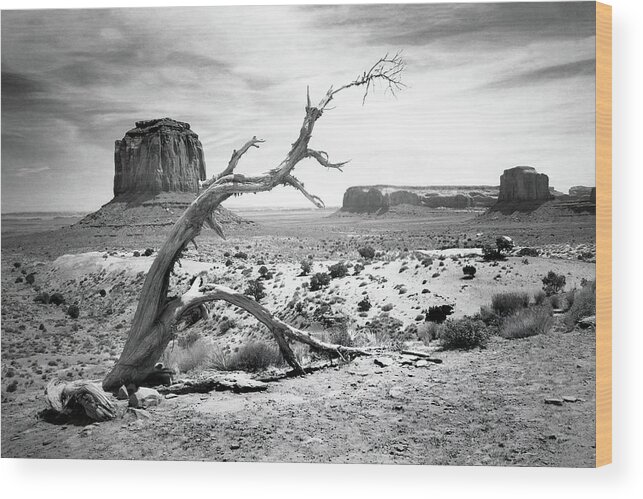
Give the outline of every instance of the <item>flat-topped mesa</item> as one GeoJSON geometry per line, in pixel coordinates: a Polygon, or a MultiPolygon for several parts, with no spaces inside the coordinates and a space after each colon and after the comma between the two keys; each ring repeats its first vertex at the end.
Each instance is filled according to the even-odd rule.
{"type": "Polygon", "coordinates": [[[406,205],[435,208],[472,209],[489,207],[496,202],[498,193],[498,186],[407,186],[374,185],[370,186],[357,186],[349,187],[345,192],[343,199],[342,211],[357,213],[384,213],[391,207],[399,205],[406,205]]]}
{"type": "Polygon", "coordinates": [[[205,164],[203,148],[197,134],[192,131],[189,124],[168,118],[163,118],[136,122],[136,128],[129,130],[121,140],[115,141],[115,155],[114,196],[150,194],[154,195],[164,192],[190,192],[197,193],[199,188],[199,180],[206,180],[205,164]]]}
{"type": "Polygon", "coordinates": [[[547,175],[536,172],[535,168],[527,166],[517,166],[513,168],[505,170],[500,179],[500,190],[498,198],[498,203],[507,202],[521,202],[546,201],[553,198],[549,188],[549,179],[547,175]]]}

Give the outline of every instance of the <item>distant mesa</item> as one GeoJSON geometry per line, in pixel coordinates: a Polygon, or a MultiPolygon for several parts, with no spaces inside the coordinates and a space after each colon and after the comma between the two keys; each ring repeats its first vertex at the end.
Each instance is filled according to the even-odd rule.
{"type": "Polygon", "coordinates": [[[595,200],[596,192],[595,187],[581,186],[574,186],[569,189],[569,196],[575,198],[587,198],[595,200]]]}
{"type": "Polygon", "coordinates": [[[490,186],[408,186],[374,185],[372,186],[356,186],[348,188],[345,192],[341,211],[355,213],[384,213],[394,206],[401,205],[408,205],[432,208],[451,208],[456,209],[487,208],[496,202],[498,194],[498,187],[490,186]]]}
{"type": "Polygon", "coordinates": [[[200,180],[205,180],[206,176],[204,153],[197,134],[192,131],[189,124],[168,118],[136,122],[136,127],[128,131],[122,139],[115,142],[114,162],[115,160],[114,196],[150,194],[154,195],[164,192],[198,192],[200,180]]]}
{"type": "MultiPolygon", "coordinates": [[[[199,182],[206,179],[206,171],[203,148],[198,136],[187,123],[168,118],[136,121],[136,127],[128,131],[122,139],[115,141],[114,199],[79,222],[79,226],[101,227],[172,226],[199,193],[199,182]]],[[[239,223],[251,223],[220,206],[214,217],[222,224],[239,223]]]]}
{"type": "Polygon", "coordinates": [[[498,198],[498,202],[548,201],[553,198],[552,194],[549,187],[549,178],[546,174],[538,173],[533,167],[527,166],[517,166],[510,169],[505,170],[500,179],[500,190],[498,198]]]}

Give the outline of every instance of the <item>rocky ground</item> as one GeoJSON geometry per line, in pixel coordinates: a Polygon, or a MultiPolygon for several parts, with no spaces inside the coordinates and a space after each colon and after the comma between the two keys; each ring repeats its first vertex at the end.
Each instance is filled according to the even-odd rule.
{"type": "MultiPolygon", "coordinates": [[[[241,394],[226,392],[179,395],[144,413],[129,413],[122,419],[97,425],[56,424],[37,416],[44,409],[43,388],[50,379],[100,379],[117,359],[135,308],[137,295],[153,256],[133,256],[160,247],[165,229],[88,227],[55,232],[2,237],[2,457],[119,458],[457,464],[592,466],[594,450],[594,337],[592,329],[567,332],[559,322],[550,333],[520,340],[492,339],[487,349],[436,353],[443,363],[418,366],[391,349],[377,354],[392,359],[389,366],[376,365],[373,358],[363,358],[299,378],[269,382],[266,392],[241,394]],[[61,294],[66,303],[48,304],[33,301],[42,292],[61,294]],[[71,303],[79,304],[79,318],[68,316],[71,303]],[[544,403],[548,398],[560,399],[562,405],[544,403]]],[[[352,317],[351,327],[357,329],[383,315],[400,320],[403,329],[417,323],[418,315],[430,305],[454,303],[456,316],[475,313],[495,292],[521,290],[534,294],[541,287],[540,278],[550,270],[567,275],[568,288],[594,276],[593,216],[583,215],[555,222],[539,221],[530,226],[509,217],[476,219],[476,213],[440,210],[419,215],[401,210],[382,217],[325,217],[312,211],[254,213],[257,224],[231,228],[227,242],[218,240],[208,231],[186,255],[171,282],[177,293],[186,288],[191,275],[201,272],[214,281],[242,290],[264,265],[273,276],[263,281],[267,292],[263,304],[302,328],[320,327],[311,318],[322,305],[352,317]],[[476,254],[454,257],[442,248],[468,247],[501,234],[512,236],[518,246],[539,247],[542,257],[513,257],[503,262],[484,262],[476,254]],[[328,288],[314,292],[306,289],[299,262],[313,254],[313,272],[325,271],[330,264],[345,261],[351,274],[333,280],[328,288]],[[379,254],[372,260],[361,259],[356,249],[371,244],[379,254]],[[462,267],[469,264],[477,267],[475,280],[463,280],[462,267]],[[360,314],[356,304],[368,295],[373,308],[360,314]],[[417,250],[433,252],[429,266],[417,250]],[[292,303],[302,303],[299,314],[292,313],[292,303]],[[357,264],[365,268],[354,276],[357,264]]],[[[215,308],[212,319],[195,327],[203,339],[231,353],[249,339],[264,334],[250,318],[221,307],[215,308]],[[225,316],[236,324],[229,331],[220,329],[225,316]]],[[[413,347],[436,350],[431,342],[413,347]]]]}

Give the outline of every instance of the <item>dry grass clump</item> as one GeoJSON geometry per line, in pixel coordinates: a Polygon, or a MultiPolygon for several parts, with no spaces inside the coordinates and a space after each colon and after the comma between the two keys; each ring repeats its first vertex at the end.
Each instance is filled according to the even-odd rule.
{"type": "Polygon", "coordinates": [[[549,331],[553,324],[553,318],[551,314],[551,309],[544,307],[535,307],[518,311],[518,312],[504,319],[499,330],[499,335],[504,338],[511,339],[523,338],[545,333],[549,331]]]}
{"type": "Polygon", "coordinates": [[[596,315],[596,281],[586,283],[582,288],[574,291],[571,305],[564,318],[564,322],[569,329],[573,328],[577,321],[585,317],[596,315]]]}
{"type": "Polygon", "coordinates": [[[251,372],[261,371],[273,366],[282,366],[285,362],[278,348],[261,341],[254,341],[244,345],[236,352],[230,355],[225,364],[226,370],[241,370],[251,372]]]}
{"type": "Polygon", "coordinates": [[[465,317],[456,320],[450,319],[444,322],[439,330],[440,339],[444,349],[461,349],[466,350],[478,347],[484,347],[490,336],[490,332],[485,323],[480,320],[465,316],[465,317]]]}
{"type": "Polygon", "coordinates": [[[162,360],[163,364],[175,370],[180,373],[186,373],[194,370],[198,368],[205,368],[210,364],[214,349],[213,344],[208,340],[204,338],[199,338],[187,343],[171,345],[165,352],[162,360]]]}
{"type": "Polygon", "coordinates": [[[492,300],[492,308],[495,313],[500,316],[509,316],[529,306],[529,297],[527,293],[510,292],[508,293],[502,293],[493,295],[492,300]]]}

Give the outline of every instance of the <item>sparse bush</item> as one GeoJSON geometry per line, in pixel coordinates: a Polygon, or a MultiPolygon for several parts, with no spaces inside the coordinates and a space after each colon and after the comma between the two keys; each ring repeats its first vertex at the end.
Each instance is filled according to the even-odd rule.
{"type": "Polygon", "coordinates": [[[41,292],[34,298],[34,302],[39,303],[45,304],[49,304],[50,302],[50,297],[48,293],[46,292],[41,292]]]}
{"type": "Polygon", "coordinates": [[[247,260],[248,256],[247,253],[243,252],[244,251],[239,251],[233,255],[234,257],[240,259],[247,260]]]}
{"type": "Polygon", "coordinates": [[[201,339],[201,335],[198,331],[193,329],[188,332],[187,335],[180,337],[177,342],[180,348],[186,348],[190,347],[200,339],[201,339]]]}
{"type": "Polygon", "coordinates": [[[332,265],[328,267],[329,273],[331,278],[335,279],[336,278],[340,278],[345,277],[348,273],[348,269],[346,265],[342,262],[337,263],[332,265]]]}
{"type": "Polygon", "coordinates": [[[358,263],[354,265],[354,271],[353,275],[358,275],[363,271],[365,267],[362,265],[358,263]]]}
{"type": "Polygon", "coordinates": [[[312,263],[309,259],[305,259],[300,262],[301,272],[300,276],[306,276],[311,272],[312,268],[312,263]]]}
{"type": "Polygon", "coordinates": [[[529,303],[529,297],[527,293],[510,292],[508,293],[501,293],[493,295],[492,300],[492,308],[495,313],[500,316],[509,316],[524,308],[528,307],[529,303]]]}
{"type": "Polygon", "coordinates": [[[448,349],[471,349],[477,347],[484,347],[489,339],[490,334],[487,327],[482,321],[474,319],[470,317],[464,317],[457,320],[449,319],[440,327],[440,338],[443,348],[448,349]]]}
{"type": "Polygon", "coordinates": [[[429,257],[427,257],[422,259],[422,264],[424,267],[428,267],[432,265],[434,261],[433,258],[429,257]]]}
{"type": "Polygon", "coordinates": [[[70,305],[67,311],[67,313],[72,319],[76,319],[79,317],[79,313],[80,313],[78,305],[74,304],[73,304],[71,305],[70,305]]]}
{"type": "Polygon", "coordinates": [[[358,301],[357,307],[359,312],[367,312],[371,309],[372,305],[368,297],[369,296],[365,296],[359,303],[358,301]]]}
{"type": "Polygon", "coordinates": [[[467,277],[471,279],[473,279],[475,276],[477,270],[475,266],[469,265],[465,265],[463,268],[463,274],[467,277]]]}
{"type": "Polygon", "coordinates": [[[359,247],[358,252],[362,258],[369,259],[373,259],[375,256],[375,251],[372,247],[368,246],[364,246],[366,247],[359,247]]]}
{"type": "Polygon", "coordinates": [[[310,280],[310,291],[316,291],[321,289],[329,284],[331,279],[329,275],[325,273],[317,273],[312,276],[310,280]]]}
{"type": "Polygon", "coordinates": [[[226,367],[229,370],[240,370],[254,372],[264,370],[271,366],[279,366],[285,363],[278,349],[261,341],[254,341],[243,346],[235,353],[229,357],[226,367]]]}
{"type": "Polygon", "coordinates": [[[446,320],[448,316],[453,314],[454,309],[454,305],[439,305],[437,306],[431,306],[426,310],[422,312],[425,314],[425,319],[427,322],[442,323],[446,320]]]}
{"type": "Polygon", "coordinates": [[[268,268],[264,265],[263,265],[258,269],[258,273],[259,273],[261,277],[266,278],[266,276],[269,272],[268,268]]]}
{"type": "Polygon", "coordinates": [[[258,280],[252,280],[248,282],[248,286],[244,292],[245,295],[252,296],[255,300],[255,301],[259,302],[266,296],[265,292],[265,288],[262,282],[258,280]]]}
{"type": "Polygon", "coordinates": [[[417,335],[419,340],[428,345],[430,342],[435,340],[439,338],[439,331],[442,326],[436,323],[432,322],[426,322],[417,326],[417,335]]]}
{"type": "Polygon", "coordinates": [[[564,289],[566,282],[565,276],[561,274],[557,274],[553,271],[549,271],[547,275],[542,278],[543,286],[543,290],[547,296],[551,296],[558,293],[564,289]]]}
{"type": "Polygon", "coordinates": [[[540,255],[540,251],[536,248],[525,247],[523,248],[522,248],[518,251],[517,255],[521,257],[537,257],[540,255]]]}
{"type": "Polygon", "coordinates": [[[200,368],[206,368],[211,362],[213,347],[212,343],[203,338],[198,335],[188,335],[182,347],[180,340],[177,345],[170,346],[165,352],[162,359],[163,364],[172,368],[179,372],[184,373],[200,368]]]}
{"type": "MultiPolygon", "coordinates": [[[[65,303],[65,299],[61,293],[57,292],[54,292],[50,297],[49,301],[51,304],[58,305],[63,304],[65,303]]],[[[100,290],[105,294],[101,294],[101,296],[105,296],[106,292],[104,290],[100,290]]]]}
{"type": "Polygon", "coordinates": [[[573,303],[567,313],[565,314],[564,321],[568,329],[572,329],[578,320],[596,314],[596,283],[594,281],[588,283],[583,287],[575,291],[574,295],[573,303]]]}
{"type": "Polygon", "coordinates": [[[512,250],[514,246],[513,240],[507,236],[501,236],[496,239],[496,245],[498,253],[503,254],[501,253],[506,253],[512,250]]]}
{"type": "Polygon", "coordinates": [[[501,260],[505,258],[497,249],[489,245],[482,246],[483,258],[486,261],[490,261],[501,260]]]}
{"type": "Polygon", "coordinates": [[[503,321],[499,333],[503,338],[512,339],[523,338],[545,333],[549,331],[553,324],[553,319],[551,315],[551,310],[546,307],[535,307],[527,309],[521,310],[509,317],[506,317],[503,321]]]}
{"type": "Polygon", "coordinates": [[[219,325],[219,331],[223,334],[232,329],[236,327],[236,322],[234,319],[230,319],[226,318],[219,325]]]}
{"type": "Polygon", "coordinates": [[[544,291],[540,291],[536,292],[534,296],[534,301],[535,305],[539,306],[544,304],[547,297],[544,291]]]}

